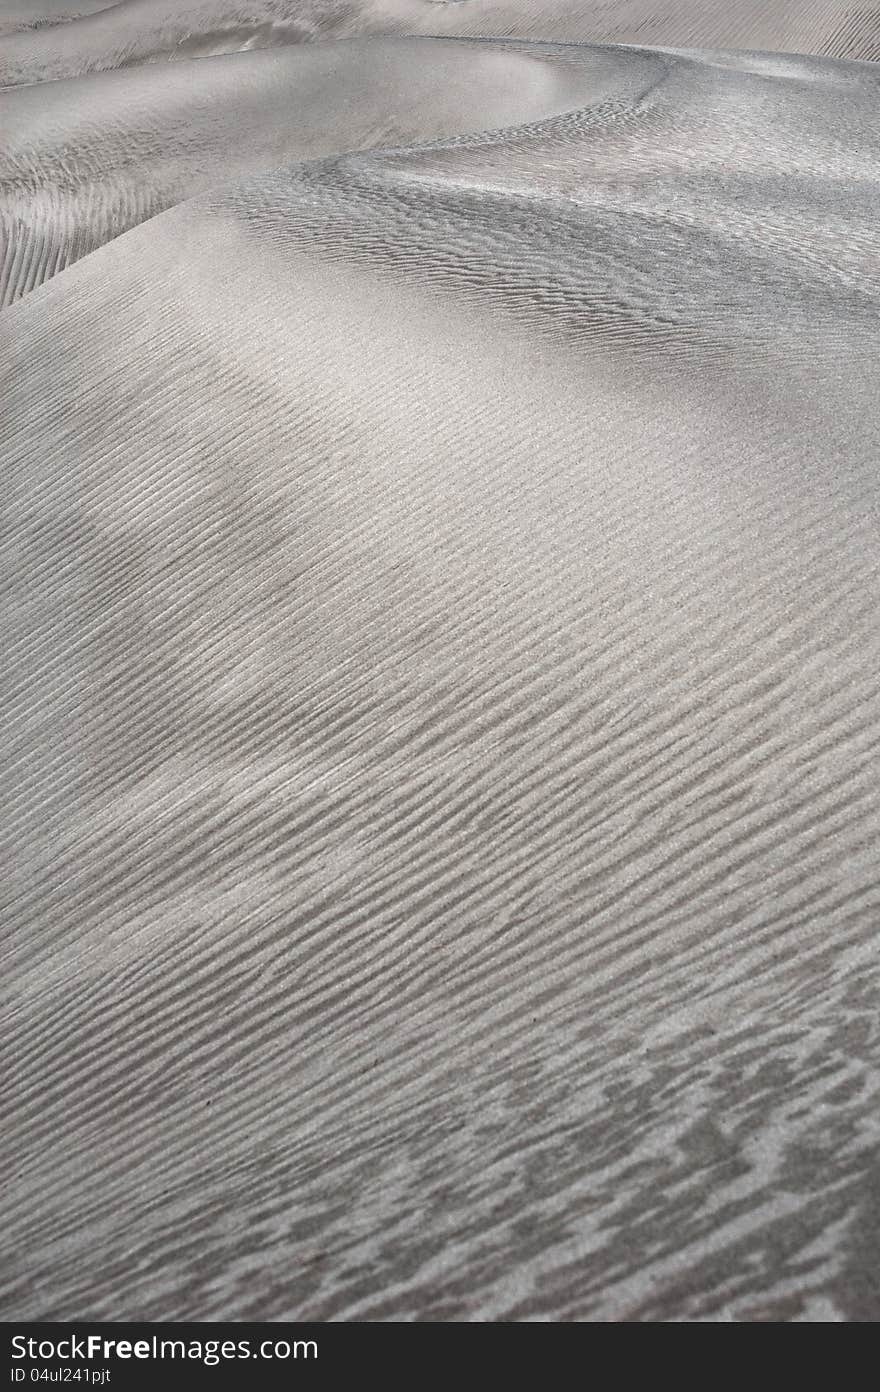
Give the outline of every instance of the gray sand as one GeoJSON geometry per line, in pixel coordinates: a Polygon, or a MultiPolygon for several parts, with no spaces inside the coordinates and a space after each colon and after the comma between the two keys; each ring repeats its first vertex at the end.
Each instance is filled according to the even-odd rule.
{"type": "MultiPolygon", "coordinates": [[[[880,1086],[880,474],[880,66],[819,56],[691,50],[780,37],[791,5],[677,6],[729,20],[642,39],[668,47],[553,47],[563,6],[530,6],[541,47],[392,38],[138,67],[3,93],[2,200],[20,250],[0,328],[3,369],[2,896],[7,1067],[0,1130],[4,1174],[2,1313],[8,1319],[859,1321],[878,1318],[880,1086]],[[43,237],[47,264],[23,272],[22,249],[43,237]],[[138,170],[150,198],[132,214],[138,170]]],[[[80,60],[99,16],[12,37],[80,60]]],[[[469,10],[515,29],[525,6],[473,3],[431,15],[435,30],[469,10]]],[[[845,23],[833,0],[808,12],[798,45],[845,23]]],[[[166,0],[125,0],[151,34],[166,23],[166,0]]],[[[405,4],[368,11],[395,31],[405,4]]]]}
{"type": "Polygon", "coordinates": [[[152,65],[52,83],[0,89],[0,239],[0,307],[13,301],[97,246],[179,201],[262,168],[349,151],[430,141],[440,137],[527,123],[610,98],[620,89],[620,63],[613,50],[504,42],[401,38],[308,45],[173,64],[152,65]]]}
{"type": "MultiPolygon", "coordinates": [[[[880,0],[743,0],[667,0],[663,5],[644,0],[123,0],[68,25],[50,25],[6,35],[0,54],[0,85],[56,79],[138,63],[179,60],[282,45],[382,35],[513,36],[527,39],[786,51],[862,60],[880,58],[880,0]]],[[[12,0],[16,13],[23,0],[12,0]]]]}

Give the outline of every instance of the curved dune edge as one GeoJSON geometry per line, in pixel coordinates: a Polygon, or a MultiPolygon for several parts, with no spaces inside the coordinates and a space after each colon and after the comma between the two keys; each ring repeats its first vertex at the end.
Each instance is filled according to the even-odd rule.
{"type": "Polygon", "coordinates": [[[0,885],[14,1089],[0,1100],[0,1160],[7,1176],[2,1306],[8,1319],[505,1319],[837,1321],[878,1318],[874,1225],[880,1058],[878,487],[880,141],[875,70],[855,64],[638,51],[600,55],[617,87],[597,104],[418,147],[351,152],[232,178],[103,244],[0,315],[5,400],[2,648],[7,695],[0,835],[12,873],[0,885]]]}
{"type": "Polygon", "coordinates": [[[0,306],[11,303],[98,246],[178,202],[262,168],[380,146],[417,144],[485,129],[526,124],[575,108],[635,102],[665,68],[657,55],[636,57],[597,47],[576,48],[498,41],[494,43],[406,38],[310,45],[102,75],[0,92],[0,306]]]}
{"type": "Polygon", "coordinates": [[[642,0],[622,0],[614,6],[589,0],[575,7],[569,0],[469,0],[444,5],[432,0],[227,0],[189,0],[183,9],[178,0],[124,0],[64,25],[6,35],[0,60],[0,86],[60,79],[140,63],[209,56],[255,48],[376,35],[413,35],[516,37],[547,41],[626,43],[697,48],[777,50],[870,61],[880,57],[880,0],[820,0],[798,5],[773,5],[760,0],[671,0],[656,9],[642,0]]]}
{"type": "MultiPolygon", "coordinates": [[[[799,56],[587,45],[552,45],[513,40],[420,39],[411,37],[295,46],[281,51],[230,55],[193,64],[143,68],[0,92],[0,307],[10,304],[111,239],[173,205],[265,167],[385,147],[422,145],[448,137],[518,128],[569,111],[573,119],[626,128],[630,121],[651,120],[651,95],[672,64],[691,63],[741,71],[753,77],[850,89],[870,95],[880,92],[880,68],[799,56]]],[[[851,162],[853,178],[864,173],[851,162]]]]}

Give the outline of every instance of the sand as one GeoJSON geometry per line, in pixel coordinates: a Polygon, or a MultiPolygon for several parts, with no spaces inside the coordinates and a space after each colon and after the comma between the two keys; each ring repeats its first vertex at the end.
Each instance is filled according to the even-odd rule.
{"type": "Polygon", "coordinates": [[[619,88],[620,63],[611,52],[589,48],[411,38],[300,45],[184,63],[145,66],[72,80],[0,90],[0,233],[5,241],[0,263],[0,306],[8,304],[116,235],[188,197],[256,171],[295,161],[383,146],[422,143],[447,136],[528,123],[612,98],[619,88]]]}
{"type": "MultiPolygon", "coordinates": [[[[298,43],[383,35],[514,36],[527,39],[788,51],[865,60],[880,58],[880,0],[767,0],[669,0],[657,6],[646,0],[185,0],[124,0],[82,17],[74,26],[52,25],[7,34],[0,57],[0,86],[61,78],[138,63],[198,57],[298,43]]],[[[24,0],[12,0],[11,18],[19,13],[24,0]]]]}
{"type": "MultiPolygon", "coordinates": [[[[880,66],[853,60],[840,33],[878,34],[840,5],[672,5],[655,33],[648,5],[597,6],[490,4],[296,7],[306,43],[288,29],[277,50],[194,57],[165,44],[185,20],[166,0],[127,0],[109,13],[16,32],[2,45],[31,83],[1,93],[0,195],[9,236],[0,340],[3,363],[2,903],[7,1067],[1,1114],[5,1319],[868,1321],[879,1317],[876,1178],[880,1121],[880,623],[880,277],[880,66]],[[112,67],[118,10],[129,24],[134,66],[112,67]],[[449,37],[490,23],[516,40],[449,37]]],[[[186,11],[202,37],[220,23],[216,4],[186,11]]]]}

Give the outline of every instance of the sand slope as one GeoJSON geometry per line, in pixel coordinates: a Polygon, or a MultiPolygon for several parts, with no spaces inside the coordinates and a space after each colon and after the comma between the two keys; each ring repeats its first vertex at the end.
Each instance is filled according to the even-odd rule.
{"type": "Polygon", "coordinates": [[[526,123],[563,111],[598,105],[621,89],[621,63],[612,50],[501,42],[486,43],[398,38],[306,45],[171,65],[158,65],[0,91],[0,306],[11,302],[106,241],[177,202],[261,168],[347,151],[430,141],[442,136],[526,123]]]}
{"type": "Polygon", "coordinates": [[[237,177],[118,236],[4,311],[4,689],[3,910],[10,1074],[0,1125],[6,1186],[2,1291],[6,1318],[857,1320],[877,1318],[880,843],[880,574],[878,570],[880,69],[820,59],[680,54],[638,49],[572,56],[572,83],[592,65],[606,75],[601,101],[429,146],[348,154],[237,177]]]}
{"type": "Polygon", "coordinates": [[[735,0],[669,0],[661,6],[646,0],[500,0],[245,0],[125,0],[67,24],[9,34],[0,55],[0,86],[77,76],[87,72],[140,63],[188,58],[296,43],[384,34],[515,37],[550,40],[791,51],[867,60],[880,57],[880,0],[797,0],[735,0]]]}

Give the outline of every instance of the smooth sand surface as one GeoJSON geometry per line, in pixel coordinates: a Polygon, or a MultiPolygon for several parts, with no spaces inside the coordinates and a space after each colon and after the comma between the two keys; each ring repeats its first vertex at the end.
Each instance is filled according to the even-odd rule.
{"type": "MultiPolygon", "coordinates": [[[[2,1306],[5,1319],[874,1321],[879,1316],[877,1179],[880,1138],[880,66],[822,55],[852,12],[837,4],[669,6],[704,17],[628,46],[596,47],[589,23],[611,6],[529,6],[530,44],[395,37],[407,6],[346,6],[355,40],[132,67],[3,92],[2,201],[16,243],[0,325],[2,368],[2,898],[4,999],[2,1306]],[[818,54],[717,51],[717,44],[780,43],[786,26],[818,54]],[[364,39],[364,14],[394,32],[364,39]]],[[[469,0],[430,18],[515,30],[526,6],[469,0]]],[[[11,36],[88,69],[76,31],[99,17],[11,36]]],[[[124,0],[149,34],[168,30],[166,1],[124,0]]],[[[650,7],[620,4],[618,22],[650,24],[650,7]]],[[[97,69],[113,43],[94,27],[97,69]]]]}

